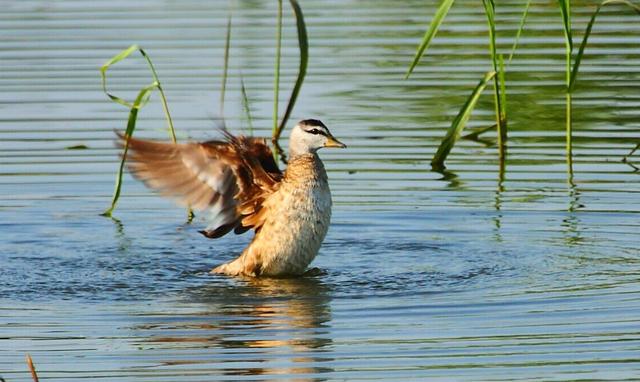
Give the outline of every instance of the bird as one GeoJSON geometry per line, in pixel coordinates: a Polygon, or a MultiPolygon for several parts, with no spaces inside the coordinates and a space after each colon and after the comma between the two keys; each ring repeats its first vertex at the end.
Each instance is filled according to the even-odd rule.
{"type": "Polygon", "coordinates": [[[204,212],[211,219],[206,229],[200,231],[204,236],[213,239],[221,237],[232,231],[238,235],[254,229],[253,239],[238,257],[212,269],[210,273],[244,277],[293,277],[303,275],[318,253],[330,225],[332,202],[326,170],[317,152],[321,148],[346,148],[346,145],[333,136],[325,124],[318,119],[305,119],[297,123],[291,131],[289,139],[289,160],[285,172],[281,171],[266,140],[262,138],[233,134],[221,128],[223,139],[203,142],[175,143],[140,139],[118,133],[120,146],[124,148],[124,154],[129,172],[148,187],[196,211],[204,212]]]}

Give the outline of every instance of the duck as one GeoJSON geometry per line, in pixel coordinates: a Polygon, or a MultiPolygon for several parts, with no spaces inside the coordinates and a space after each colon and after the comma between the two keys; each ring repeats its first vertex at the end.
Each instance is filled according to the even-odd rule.
{"type": "Polygon", "coordinates": [[[317,152],[322,148],[346,148],[346,145],[333,136],[325,124],[318,119],[305,119],[297,123],[291,131],[289,139],[289,159],[285,172],[281,171],[266,140],[262,138],[233,134],[221,128],[223,139],[203,142],[175,143],[140,139],[118,133],[119,143],[123,148],[129,172],[151,189],[207,216],[209,221],[206,229],[198,231],[208,238],[217,239],[232,231],[237,235],[253,230],[255,235],[238,257],[212,269],[211,273],[232,276],[255,277],[293,277],[303,275],[318,253],[330,226],[332,201],[326,170],[317,152]]]}

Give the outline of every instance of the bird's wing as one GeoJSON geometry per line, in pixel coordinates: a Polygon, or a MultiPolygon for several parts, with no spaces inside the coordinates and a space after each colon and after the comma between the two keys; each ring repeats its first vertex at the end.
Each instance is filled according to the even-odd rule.
{"type": "Polygon", "coordinates": [[[209,212],[212,222],[203,233],[207,237],[216,238],[224,235],[233,229],[238,233],[243,233],[252,228],[259,230],[265,219],[262,203],[267,197],[277,190],[283,175],[273,158],[272,153],[264,139],[232,135],[224,131],[226,140],[197,143],[174,144],[126,137],[119,134],[120,144],[124,147],[128,140],[127,162],[130,172],[149,187],[159,192],[163,195],[175,198],[180,203],[196,210],[209,212]]]}

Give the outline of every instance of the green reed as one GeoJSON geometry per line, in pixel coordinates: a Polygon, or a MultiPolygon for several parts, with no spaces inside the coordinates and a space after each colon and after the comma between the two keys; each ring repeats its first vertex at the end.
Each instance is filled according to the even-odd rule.
{"type": "MultiPolygon", "coordinates": [[[[151,95],[154,90],[158,90],[167,122],[170,136],[173,142],[176,142],[176,136],[166,97],[154,66],[151,60],[144,50],[137,45],[133,45],[114,56],[103,65],[100,70],[103,91],[111,100],[130,109],[127,125],[125,132],[125,137],[131,137],[135,129],[139,110],[147,104],[151,95]],[[142,88],[133,102],[128,102],[121,98],[110,93],[107,89],[107,83],[106,74],[109,68],[119,62],[126,58],[137,50],[145,59],[150,69],[153,81],[148,85],[142,88]]],[[[101,214],[105,216],[111,217],[121,193],[122,182],[125,163],[129,145],[128,146],[128,138],[125,142],[123,153],[116,179],[114,192],[112,198],[111,206],[101,214]]]]}
{"type": "Polygon", "coordinates": [[[572,96],[575,90],[576,81],[584,54],[594,23],[602,8],[606,5],[626,5],[640,15],[640,7],[628,0],[604,0],[598,5],[587,26],[577,54],[572,61],[573,43],[571,25],[571,12],[569,0],[558,0],[558,2],[562,17],[565,37],[566,57],[565,79],[566,83],[566,149],[567,161],[569,168],[569,172],[573,173],[572,136],[572,96]]]}
{"type": "MultiPolygon", "coordinates": [[[[507,129],[507,105],[504,57],[498,53],[496,42],[496,30],[495,7],[494,0],[483,0],[483,4],[487,21],[489,37],[489,50],[493,71],[496,75],[492,76],[494,83],[493,89],[496,124],[486,129],[481,130],[481,132],[487,131],[496,126],[500,161],[503,161],[506,153],[507,129]]],[[[411,75],[414,69],[428,48],[449,11],[454,4],[454,0],[442,0],[418,48],[405,76],[406,79],[411,75]]],[[[531,1],[529,0],[526,4],[517,34],[512,49],[509,60],[511,60],[515,51],[521,34],[525,24],[531,1]]],[[[444,161],[450,150],[441,151],[437,157],[444,156],[441,160],[444,161]]],[[[468,105],[474,106],[476,102],[470,102],[469,98],[461,110],[461,114],[468,105]]]]}
{"type": "Polygon", "coordinates": [[[493,76],[494,82],[494,100],[499,156],[502,161],[504,158],[505,148],[507,137],[507,133],[506,124],[507,120],[506,113],[506,95],[500,93],[506,93],[506,88],[504,84],[504,65],[502,56],[498,57],[496,46],[495,4],[493,0],[483,0],[483,3],[488,24],[489,38],[489,47],[493,69],[494,72],[499,73],[499,75],[493,76]]]}
{"type": "MultiPolygon", "coordinates": [[[[281,55],[282,33],[282,15],[283,11],[282,0],[278,0],[278,9],[276,21],[276,44],[274,82],[273,107],[273,120],[272,135],[274,143],[277,143],[278,135],[277,136],[278,128],[278,115],[280,83],[280,69],[281,55]]],[[[276,160],[277,158],[277,150],[276,152],[276,160]]]]}
{"type": "Polygon", "coordinates": [[[508,64],[510,64],[515,54],[518,45],[520,40],[521,35],[524,29],[531,3],[532,0],[528,0],[525,6],[525,8],[521,18],[519,26],[508,60],[508,64]]]}
{"type": "Polygon", "coordinates": [[[570,76],[568,90],[573,93],[578,72],[584,53],[590,35],[597,16],[598,16],[603,6],[608,5],[626,5],[640,15],[640,6],[626,0],[605,0],[600,4],[599,4],[592,16],[588,24],[576,57],[570,76]]]}
{"type": "Polygon", "coordinates": [[[462,131],[468,121],[475,106],[483,91],[489,82],[496,77],[496,72],[492,71],[485,74],[484,78],[480,81],[471,94],[452,123],[448,130],[431,162],[432,168],[436,171],[443,171],[445,167],[444,162],[452,148],[460,137],[462,131]]]}
{"type": "MultiPolygon", "coordinates": [[[[224,54],[223,65],[223,71],[221,83],[220,98],[220,109],[219,113],[224,125],[224,109],[226,88],[228,80],[231,39],[232,21],[232,16],[230,13],[227,19],[224,54]]],[[[240,86],[242,107],[244,112],[249,129],[249,134],[253,136],[253,120],[250,111],[250,106],[243,75],[240,72],[240,86]]]]}
{"type": "Polygon", "coordinates": [[[290,0],[291,5],[295,15],[299,49],[300,53],[300,58],[297,78],[289,98],[285,113],[280,122],[275,138],[278,139],[288,120],[295,104],[307,71],[309,53],[308,37],[306,27],[302,10],[297,0],[290,0]]]}
{"type": "Polygon", "coordinates": [[[227,21],[225,42],[223,68],[222,80],[220,93],[220,103],[219,112],[222,119],[224,115],[224,108],[226,88],[227,80],[228,76],[229,56],[231,36],[231,20],[232,22],[231,14],[228,15],[227,21]]]}
{"type": "MultiPolygon", "coordinates": [[[[633,9],[636,13],[640,14],[640,7],[629,0],[605,0],[600,3],[592,15],[587,27],[577,54],[573,57],[574,50],[571,20],[571,9],[570,0],[557,0],[559,8],[561,13],[565,40],[565,85],[566,109],[565,121],[566,137],[566,156],[570,174],[573,172],[572,133],[572,98],[581,62],[595,21],[602,8],[606,5],[625,5],[633,9]]],[[[496,119],[497,139],[501,162],[504,158],[507,136],[507,101],[505,75],[506,71],[503,57],[498,51],[496,44],[496,25],[494,0],[482,0],[488,24],[489,38],[489,48],[493,71],[498,74],[493,77],[494,83],[494,102],[496,119]]],[[[454,0],[442,0],[419,46],[406,74],[405,78],[409,77],[434,38],[445,17],[453,5],[454,0]]],[[[524,28],[531,4],[531,0],[527,0],[507,63],[507,65],[511,63],[524,28]]],[[[492,128],[481,129],[466,136],[477,139],[478,135],[492,128]]],[[[463,108],[469,106],[467,101],[463,108]]]]}
{"type": "Polygon", "coordinates": [[[419,62],[421,58],[429,46],[435,36],[445,17],[451,8],[455,0],[443,0],[436,12],[420,44],[417,49],[413,60],[410,65],[404,79],[408,79],[419,62]]]}
{"type": "Polygon", "coordinates": [[[250,104],[245,85],[242,75],[240,77],[241,90],[242,102],[243,109],[245,113],[246,118],[249,129],[249,135],[253,135],[254,131],[253,124],[253,120],[251,115],[250,104]]]}
{"type": "Polygon", "coordinates": [[[558,0],[558,3],[562,17],[565,40],[565,66],[566,96],[566,113],[565,117],[566,141],[566,154],[569,171],[571,174],[573,170],[572,162],[573,158],[572,153],[572,93],[569,89],[570,85],[572,67],[571,60],[572,62],[573,42],[571,24],[571,17],[570,0],[558,0]]]}
{"type": "MultiPolygon", "coordinates": [[[[100,69],[103,91],[113,101],[128,108],[129,114],[125,136],[132,137],[135,130],[139,112],[148,102],[154,90],[158,90],[167,122],[171,139],[175,144],[176,136],[167,100],[153,63],[145,51],[136,44],[131,46],[117,54],[107,61],[100,69]],[[145,59],[149,67],[153,81],[141,89],[133,102],[129,102],[107,91],[107,72],[109,68],[128,57],[138,51],[145,59]]],[[[289,0],[295,16],[298,35],[298,44],[300,51],[300,61],[297,78],[288,101],[284,116],[278,123],[278,105],[280,89],[280,64],[282,53],[282,0],[278,0],[278,7],[276,45],[276,60],[274,80],[273,123],[273,134],[272,138],[275,148],[275,158],[279,154],[285,159],[278,140],[292,112],[306,74],[309,60],[309,45],[306,26],[301,7],[297,0],[289,0]]],[[[225,97],[229,68],[229,54],[231,42],[231,15],[229,15],[227,22],[222,80],[220,91],[220,115],[223,116],[225,97]]],[[[125,164],[130,142],[126,139],[116,178],[115,185],[110,207],[101,214],[111,218],[120,197],[125,164]]],[[[253,126],[246,89],[243,78],[241,80],[242,101],[249,125],[251,133],[253,133],[253,126]]],[[[193,211],[189,209],[189,222],[193,217],[193,211]]]]}
{"type": "Polygon", "coordinates": [[[292,90],[283,116],[278,124],[278,103],[280,62],[281,54],[282,4],[282,0],[279,0],[277,24],[276,44],[276,64],[274,86],[274,109],[272,138],[272,142],[276,150],[274,153],[276,160],[279,154],[285,160],[284,154],[279,144],[279,139],[283,131],[295,105],[297,98],[306,75],[309,57],[309,50],[307,30],[302,10],[297,0],[289,0],[296,20],[296,25],[300,58],[296,81],[292,90]]]}
{"type": "MultiPolygon", "coordinates": [[[[116,178],[114,191],[110,207],[101,214],[111,218],[121,194],[125,163],[129,147],[128,137],[132,137],[136,126],[139,110],[147,104],[153,91],[158,90],[172,141],[176,143],[176,136],[166,97],[154,66],[151,60],[144,50],[137,45],[131,45],[130,47],[120,52],[106,62],[100,70],[103,91],[111,100],[128,108],[129,115],[125,132],[125,138],[123,152],[116,178]],[[131,103],[107,91],[107,72],[109,68],[128,57],[136,51],[140,53],[146,61],[150,69],[153,81],[149,84],[140,89],[135,99],[131,103]]],[[[278,111],[280,84],[280,73],[282,26],[282,0],[278,0],[276,60],[274,82],[273,141],[275,148],[275,156],[282,155],[283,160],[285,159],[279,144],[278,140],[291,114],[306,74],[308,62],[308,38],[303,13],[297,0],[289,0],[295,16],[300,54],[300,60],[297,78],[288,101],[283,118],[278,123],[278,111]]],[[[220,114],[223,115],[227,81],[228,77],[231,36],[231,14],[227,21],[225,43],[224,60],[220,100],[220,114]]],[[[249,103],[243,79],[241,77],[241,88],[243,105],[252,133],[253,131],[252,120],[249,108],[249,103]]],[[[189,208],[188,213],[189,222],[193,217],[193,211],[189,208]]]]}

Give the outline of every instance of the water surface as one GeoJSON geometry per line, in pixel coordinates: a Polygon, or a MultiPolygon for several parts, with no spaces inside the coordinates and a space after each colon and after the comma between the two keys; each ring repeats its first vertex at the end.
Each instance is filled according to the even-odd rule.
{"type": "MultiPolygon", "coordinates": [[[[31,353],[43,379],[63,381],[97,378],[106,381],[313,380],[635,380],[640,373],[640,250],[640,173],[620,160],[640,141],[640,22],[624,8],[610,7],[598,19],[580,74],[574,105],[574,178],[568,178],[564,149],[564,47],[559,13],[554,2],[534,0],[528,25],[508,72],[509,156],[501,175],[492,133],[482,142],[463,140],[452,150],[446,174],[431,172],[429,162],[444,132],[475,84],[489,68],[485,17],[478,1],[457,1],[426,57],[409,81],[402,78],[435,7],[436,1],[302,1],[311,41],[309,72],[292,119],[321,118],[350,149],[321,152],[329,173],[334,199],[333,224],[315,265],[322,274],[295,280],[237,280],[207,275],[210,268],[237,255],[251,238],[239,236],[209,241],[196,232],[204,223],[185,224],[185,211],[152,193],[127,176],[115,221],[98,216],[109,203],[118,158],[112,129],[124,129],[128,110],[109,101],[101,91],[98,70],[105,60],[134,42],[143,46],[154,60],[168,97],[180,140],[216,138],[227,2],[97,1],[7,1],[0,22],[0,375],[8,381],[30,381],[23,355],[31,353]]],[[[266,1],[238,1],[233,6],[233,35],[225,118],[230,130],[250,132],[241,104],[240,76],[246,83],[256,135],[270,135],[275,3],[266,1]]],[[[143,60],[136,58],[122,62],[109,73],[112,92],[130,98],[151,79],[143,60]]],[[[522,13],[522,1],[498,1],[499,46],[508,53],[522,13]]],[[[293,15],[285,8],[283,80],[286,95],[294,80],[298,63],[293,15]]],[[[156,96],[142,112],[137,134],[142,137],[168,139],[161,106],[156,96]]],[[[575,1],[574,31],[580,38],[597,1],[575,1]]],[[[492,124],[492,98],[488,92],[480,101],[469,127],[492,124]]]]}

